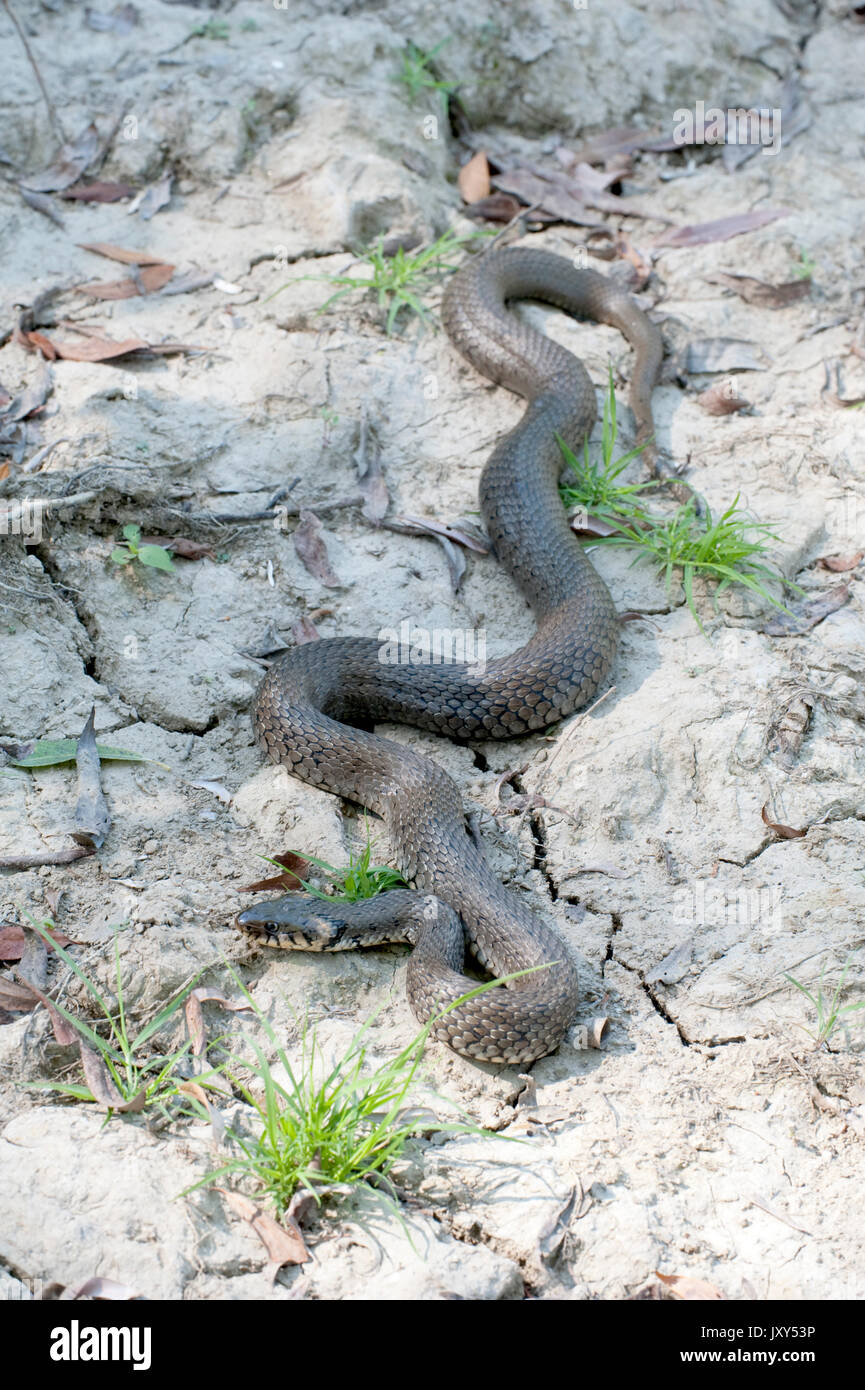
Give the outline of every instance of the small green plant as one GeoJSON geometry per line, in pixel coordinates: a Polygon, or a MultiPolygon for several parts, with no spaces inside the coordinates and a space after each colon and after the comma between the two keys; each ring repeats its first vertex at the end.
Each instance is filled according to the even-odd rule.
{"type": "Polygon", "coordinates": [[[135,561],[145,566],[152,567],[165,571],[175,571],[169,552],[160,545],[152,544],[140,545],[141,531],[137,524],[129,524],[123,527],[123,542],[111,552],[110,558],[116,565],[125,565],[135,561]]]}
{"type": "Polygon", "coordinates": [[[670,518],[653,520],[643,529],[631,524],[607,539],[607,543],[637,546],[643,556],[653,559],[664,575],[667,592],[671,589],[674,571],[680,570],[686,601],[699,627],[703,630],[694,602],[693,583],[695,575],[702,575],[715,582],[715,599],[732,584],[743,585],[777,608],[785,607],[765,586],[770,582],[784,583],[784,578],[777,569],[758,558],[766,552],[768,541],[778,539],[772,526],[756,521],[740,508],[738,494],[730,506],[715,520],[707,504],[704,515],[697,515],[695,500],[682,504],[670,518]]]}
{"type": "Polygon", "coordinates": [[[397,79],[406,86],[411,100],[414,101],[421,92],[436,91],[440,93],[445,112],[450,97],[456,89],[456,84],[440,77],[434,63],[437,54],[450,41],[449,37],[442,40],[429,51],[425,51],[413,42],[409,41],[403,54],[403,65],[397,79]]]}
{"type": "Polygon", "coordinates": [[[601,543],[636,548],[635,562],[648,557],[661,569],[669,593],[675,573],[680,571],[686,600],[697,625],[704,631],[694,602],[693,583],[695,575],[702,575],[715,583],[715,601],[730,584],[743,585],[777,608],[785,607],[765,586],[770,583],[786,584],[782,573],[762,559],[771,542],[779,539],[773,526],[754,520],[739,504],[739,495],[716,519],[707,504],[700,513],[695,497],[680,505],[672,515],[662,516],[646,511],[640,495],[657,483],[625,484],[619,481],[621,474],[645,444],[614,460],[617,431],[615,395],[611,369],[604,409],[601,464],[591,462],[586,444],[582,461],[559,439],[560,448],[575,477],[560,489],[566,505],[577,506],[615,526],[613,535],[598,538],[601,543]]]}
{"type": "MultiPolygon", "coordinates": [[[[427,247],[413,252],[407,252],[400,246],[393,255],[384,254],[384,237],[379,238],[378,243],[361,254],[359,260],[372,272],[367,276],[346,274],[296,277],[297,280],[321,280],[340,287],[316,311],[322,313],[343,296],[358,291],[376,294],[381,311],[386,313],[386,333],[392,333],[397,314],[404,308],[410,310],[424,323],[431,322],[429,312],[419,297],[429,289],[437,276],[454,271],[457,267],[449,258],[462,246],[480,236],[488,235],[486,231],[461,234],[448,230],[427,247]]],[[[288,286],[283,285],[274,294],[279,293],[288,286]]]]}
{"type": "Polygon", "coordinates": [[[817,1048],[826,1043],[846,1018],[865,1009],[865,1000],[843,1005],[840,1001],[853,957],[851,954],[844,965],[838,983],[830,996],[824,994],[823,984],[826,966],[821,973],[816,995],[791,975],[785,973],[785,978],[799,990],[810,1002],[816,1012],[816,1030],[805,1029],[817,1048]]]}
{"type": "MultiPolygon", "coordinates": [[[[198,976],[169,1000],[150,1021],[137,1031],[131,1029],[126,1009],[119,951],[119,931],[115,929],[114,949],[117,1010],[111,1007],[98,987],[67,950],[55,941],[48,930],[54,926],[49,920],[37,921],[25,912],[25,916],[35,930],[81,982],[101,1015],[92,1025],[54,999],[51,1005],[78,1034],[82,1066],[89,1085],[47,1081],[35,1083],[29,1089],[54,1092],[79,1100],[107,1104],[108,1118],[119,1108],[141,1110],[154,1108],[165,1118],[169,1117],[169,1102],[180,1098],[186,1108],[198,1109],[197,1103],[178,1089],[187,1077],[182,1068],[192,1046],[191,1039],[169,1053],[158,1052],[154,1046],[155,1036],[177,1013],[196,984],[198,976]],[[98,1096],[93,1093],[93,1084],[104,1092],[98,1096]],[[113,1105],[108,1098],[116,1095],[113,1105]]],[[[194,1076],[198,1086],[209,1087],[214,1071],[194,1076]]]]}
{"type": "MultiPolygon", "coordinates": [[[[442,1120],[408,1105],[427,1040],[436,1018],[432,1018],[412,1042],[390,1061],[369,1066],[367,1035],[375,1014],[357,1031],[346,1052],[325,1075],[315,1029],[302,1025],[300,1062],[294,1067],[264,1013],[235,976],[274,1051],[282,1076],[273,1075],[275,1070],[256,1041],[245,1038],[253,1057],[231,1056],[225,1064],[225,1076],[256,1114],[257,1132],[252,1136],[230,1133],[241,1151],[180,1195],[229,1175],[255,1179],[282,1216],[298,1186],[307,1189],[320,1202],[320,1189],[337,1184],[355,1187],[374,1179],[379,1195],[394,1208],[393,1196],[388,1194],[387,1177],[412,1138],[431,1133],[490,1135],[462,1117],[459,1121],[442,1120]]],[[[498,980],[479,986],[450,1007],[505,982],[498,980]]]]}
{"type": "Polygon", "coordinates": [[[243,32],[257,32],[260,28],[258,21],[251,17],[241,20],[240,29],[243,32]]]}
{"type": "Polygon", "coordinates": [[[800,279],[811,279],[817,267],[815,262],[805,248],[801,247],[799,249],[800,257],[798,262],[793,265],[793,274],[800,279]]]}
{"type": "Polygon", "coordinates": [[[617,525],[622,518],[640,523],[646,515],[638,501],[639,495],[657,485],[656,480],[632,484],[620,483],[620,476],[628,466],[645,448],[647,441],[614,460],[617,433],[616,402],[612,368],[610,363],[608,389],[603,408],[602,457],[600,465],[590,460],[588,440],[584,441],[583,458],[576,456],[561,438],[559,444],[564,458],[574,475],[574,480],[563,485],[560,490],[566,506],[580,508],[592,515],[617,525]]]}
{"type": "Polygon", "coordinates": [[[214,40],[225,40],[229,39],[230,29],[229,24],[225,21],[212,18],[194,27],[190,32],[189,38],[199,37],[214,40]]]}
{"type": "MultiPolygon", "coordinates": [[[[366,829],[367,837],[365,846],[358,853],[350,852],[349,865],[341,869],[305,853],[297,856],[321,869],[331,879],[330,892],[324,892],[307,881],[300,880],[306,892],[320,898],[351,902],[372,898],[391,889],[406,886],[405,881],[398,872],[388,867],[371,865],[371,853],[374,840],[370,837],[368,823],[366,829]]],[[[285,867],[274,860],[267,860],[281,869],[285,867]]]]}

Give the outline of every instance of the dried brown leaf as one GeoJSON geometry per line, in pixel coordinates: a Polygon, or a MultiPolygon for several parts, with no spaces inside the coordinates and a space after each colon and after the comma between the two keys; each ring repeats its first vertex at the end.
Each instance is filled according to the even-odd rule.
{"type": "MultiPolygon", "coordinates": [[[[21,959],[26,939],[25,933],[20,926],[12,925],[0,926],[0,960],[11,961],[17,961],[21,959]]],[[[70,944],[71,939],[55,929],[51,934],[51,941],[63,947],[70,944]]],[[[53,948],[48,942],[48,950],[53,948]]]]}
{"type": "Polygon", "coordinates": [[[40,173],[21,181],[26,187],[37,192],[52,192],[64,189],[75,183],[79,177],[94,159],[99,151],[101,142],[97,127],[91,122],[76,140],[63,145],[52,165],[40,173]]]}
{"type": "Polygon", "coordinates": [[[681,1276],[664,1274],[655,1270],[655,1277],[668,1288],[675,1299],[682,1300],[725,1300],[726,1296],[712,1283],[687,1275],[681,1276]]]}
{"type": "Polygon", "coordinates": [[[63,191],[61,196],[66,200],[75,200],[98,203],[113,203],[134,195],[137,190],[131,185],[113,182],[96,181],[88,184],[70,187],[63,191]]]}
{"type": "Polygon", "coordinates": [[[0,977],[0,1009],[12,1012],[30,1012],[39,1001],[38,996],[31,987],[14,983],[0,977]]]}
{"type": "Polygon", "coordinates": [[[293,540],[295,551],[307,570],[324,585],[332,588],[341,587],[341,582],[331,567],[320,520],[313,512],[305,509],[300,512],[300,522],[293,534],[293,540]]]}
{"type": "Polygon", "coordinates": [[[119,300],[156,292],[164,287],[172,277],[175,267],[164,263],[146,265],[140,270],[136,277],[110,282],[98,282],[77,286],[79,290],[91,297],[106,300],[119,300]]]}
{"type": "Polygon", "coordinates": [[[310,872],[310,861],[293,852],[289,851],[269,857],[284,868],[284,873],[241,888],[237,891],[262,891],[281,888],[291,891],[296,891],[302,887],[310,872]]]}
{"type": "Polygon", "coordinates": [[[699,224],[691,224],[678,228],[671,228],[653,239],[652,245],[656,247],[688,247],[726,240],[739,235],[751,232],[789,215],[789,209],[764,209],[741,213],[699,224]]]}
{"type": "Polygon", "coordinates": [[[844,555],[839,554],[819,557],[816,563],[819,567],[832,572],[847,572],[857,568],[865,555],[865,551],[859,551],[854,554],[844,555]]]}
{"type": "Polygon", "coordinates": [[[225,997],[217,988],[199,987],[190,992],[184,1006],[186,1021],[192,1043],[192,1052],[199,1057],[204,1054],[206,1047],[206,1037],[202,1007],[202,1002],[213,1002],[230,1011],[242,1011],[252,1007],[246,1000],[232,1001],[225,997]]]}
{"type": "Polygon", "coordinates": [[[817,625],[832,613],[844,606],[850,600],[850,585],[847,581],[813,598],[788,604],[789,611],[772,616],[762,624],[761,630],[768,635],[779,636],[793,636],[800,635],[817,625]]]}
{"type": "Polygon", "coordinates": [[[712,416],[723,416],[750,408],[750,403],[745,399],[737,395],[732,382],[728,381],[720,381],[698,395],[697,400],[702,409],[712,416]]]}
{"type": "Polygon", "coordinates": [[[53,199],[46,194],[34,192],[20,185],[19,191],[26,204],[36,211],[49,218],[53,223],[61,228],[65,228],[65,222],[53,199]]]}
{"type": "Polygon", "coordinates": [[[80,248],[113,260],[128,264],[135,264],[143,266],[165,264],[164,258],[147,252],[132,250],[106,243],[79,243],[80,248]]]}
{"type": "Polygon", "coordinates": [[[485,152],[481,150],[474,154],[470,160],[460,168],[457,181],[459,190],[464,202],[468,204],[473,204],[489,196],[491,189],[490,173],[488,160],[485,152]]]}
{"type": "Polygon", "coordinates": [[[732,273],[719,272],[704,277],[707,282],[721,285],[731,290],[746,302],[767,308],[780,309],[809,296],[811,289],[811,281],[805,278],[774,285],[749,276],[732,273]]]}
{"type": "Polygon", "coordinates": [[[768,803],[761,809],[761,818],[766,826],[783,839],[795,839],[804,837],[807,835],[809,827],[797,829],[781,823],[774,822],[768,815],[768,803]]]}
{"type": "Polygon", "coordinates": [[[76,751],[76,761],[78,780],[74,827],[71,834],[76,843],[92,850],[100,849],[110,829],[111,821],[101,782],[101,761],[97,747],[94,727],[95,711],[93,707],[78,741],[76,751]]]}
{"type": "Polygon", "coordinates": [[[218,1191],[222,1193],[236,1214],[250,1225],[264,1245],[269,1257],[267,1272],[272,1284],[281,1268],[287,1264],[303,1264],[312,1258],[306,1246],[301,1233],[294,1221],[287,1227],[278,1223],[242,1194],[220,1187],[218,1191]]]}

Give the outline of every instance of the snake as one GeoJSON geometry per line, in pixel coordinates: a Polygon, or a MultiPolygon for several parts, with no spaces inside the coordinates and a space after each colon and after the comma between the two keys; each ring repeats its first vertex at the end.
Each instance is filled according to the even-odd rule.
{"type": "Polygon", "coordinates": [[[534,610],[535,632],[517,651],[482,663],[383,660],[380,640],[355,636],[327,638],[293,647],[272,662],[252,705],[255,739],[266,755],[306,783],[364,806],[382,819],[406,886],[353,902],[294,893],[258,903],[239,914],[238,924],[261,943],[285,949],[339,951],[397,941],[411,943],[405,984],[410,1008],[432,1037],[475,1062],[526,1066],[559,1047],[575,1021],[579,1001],[577,972],[568,948],[549,922],[495,875],[466,819],[457,785],[434,760],[376,733],[375,723],[405,723],[458,742],[514,738],[547,729],[587,704],[607,679],[616,652],[619,621],[610,593],[572,530],[557,487],[564,462],[559,440],[580,449],[596,419],[595,391],[584,365],[576,356],[513,312],[513,301],[535,299],[621,331],[636,352],[629,395],[640,444],[653,451],[652,393],[663,359],[661,333],[626,291],[604,275],[543,250],[510,245],[471,258],[449,279],[442,298],[441,321],[454,347],[485,378],[527,399],[520,423],[498,441],[480,476],[480,506],[494,557],[534,610]],[[482,971],[500,984],[478,990],[482,971]],[[476,977],[466,974],[467,953],[476,977]]]}

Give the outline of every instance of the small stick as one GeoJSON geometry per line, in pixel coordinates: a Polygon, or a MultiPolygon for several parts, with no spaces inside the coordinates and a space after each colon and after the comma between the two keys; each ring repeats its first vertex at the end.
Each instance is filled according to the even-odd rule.
{"type": "Polygon", "coordinates": [[[76,761],[78,773],[78,794],[72,838],[80,845],[91,850],[100,849],[110,829],[111,822],[101,782],[101,769],[94,729],[95,707],[92,707],[86,724],[79,738],[76,751],[76,761]]]}
{"type": "Polygon", "coordinates": [[[83,846],[77,845],[54,851],[45,851],[27,855],[11,856],[0,856],[0,869],[11,869],[22,870],[45,865],[57,865],[70,863],[92,854],[91,850],[83,846]]]}
{"type": "Polygon", "coordinates": [[[17,31],[41,90],[51,122],[62,143],[66,144],[66,136],[62,125],[44,82],[23,28],[11,5],[8,0],[2,0],[3,5],[17,31]]]}

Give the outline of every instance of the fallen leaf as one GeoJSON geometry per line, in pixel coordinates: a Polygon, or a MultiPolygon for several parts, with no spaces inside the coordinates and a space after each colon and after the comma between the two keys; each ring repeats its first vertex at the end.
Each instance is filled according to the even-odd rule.
{"type": "Polygon", "coordinates": [[[173,279],[170,284],[163,289],[163,294],[168,295],[181,294],[196,291],[214,284],[216,279],[215,272],[202,272],[192,271],[183,276],[173,279]]]}
{"type": "Polygon", "coordinates": [[[634,127],[616,127],[600,133],[592,137],[575,151],[561,145],[556,151],[556,157],[566,168],[581,163],[603,163],[619,154],[630,154],[639,150],[648,149],[656,151],[679,148],[671,137],[664,137],[659,134],[634,127]]]}
{"type": "Polygon", "coordinates": [[[149,220],[163,207],[170,201],[173,177],[171,173],[167,173],[160,180],[149,187],[139,205],[138,212],[142,220],[149,220]]]}
{"type": "Polygon", "coordinates": [[[303,1264],[312,1258],[305,1244],[299,1227],[292,1220],[289,1228],[278,1223],[242,1194],[218,1187],[236,1214],[250,1225],[264,1245],[269,1257],[267,1272],[272,1285],[280,1269],[287,1264],[303,1264]]]}
{"type": "Polygon", "coordinates": [[[109,300],[123,299],[156,292],[164,287],[172,277],[175,267],[164,263],[146,265],[140,270],[136,278],[80,285],[75,288],[93,298],[109,300]]]}
{"type": "Polygon", "coordinates": [[[58,355],[53,343],[43,334],[35,330],[32,330],[24,335],[29,345],[39,351],[45,360],[51,361],[56,360],[58,355]]]}
{"type": "Polygon", "coordinates": [[[850,597],[850,589],[848,581],[813,598],[788,605],[789,611],[770,616],[762,625],[760,630],[768,635],[779,636],[794,636],[801,635],[815,626],[847,603],[850,597]]]}
{"type": "Polygon", "coordinates": [[[192,1051],[197,1056],[202,1056],[206,1049],[206,1035],[201,1004],[205,1002],[214,1002],[231,1011],[241,1011],[252,1007],[247,1001],[230,1001],[215,988],[200,987],[191,991],[184,1005],[185,1015],[192,1044],[192,1051]]]}
{"type": "Polygon", "coordinates": [[[160,537],[142,536],[140,544],[156,544],[176,555],[191,561],[196,561],[206,558],[215,559],[215,551],[211,544],[182,537],[174,537],[170,538],[160,537]]]}
{"type": "Polygon", "coordinates": [[[315,626],[308,617],[304,616],[292,624],[291,631],[292,635],[296,644],[301,645],[314,641],[320,640],[320,635],[315,626]]]}
{"type": "Polygon", "coordinates": [[[768,803],[761,809],[761,818],[766,826],[778,835],[781,839],[795,839],[805,837],[808,832],[808,827],[801,829],[797,829],[784,824],[774,822],[768,815],[768,803]]]}
{"type": "Polygon", "coordinates": [[[697,402],[704,411],[713,416],[723,416],[750,408],[750,403],[744,398],[738,396],[731,382],[723,381],[715,384],[698,395],[697,402]]]}
{"type": "Polygon", "coordinates": [[[470,160],[460,168],[457,181],[459,190],[464,202],[468,204],[473,204],[489,196],[491,188],[489,164],[485,152],[481,150],[474,154],[470,160]]]}
{"type": "Polygon", "coordinates": [[[757,356],[757,345],[746,340],[727,338],[704,338],[690,341],[680,358],[681,370],[688,374],[696,374],[753,370],[762,371],[768,368],[757,356]]]}
{"type": "Polygon", "coordinates": [[[30,1012],[39,1001],[37,996],[32,989],[26,986],[16,984],[0,977],[0,1009],[12,1012],[30,1012]]]}
{"type": "Polygon", "coordinates": [[[721,285],[731,290],[746,302],[767,308],[780,309],[809,296],[811,291],[811,280],[804,278],[775,285],[748,276],[731,273],[718,272],[704,277],[707,282],[721,285]]]}
{"type": "Polygon", "coordinates": [[[693,938],[688,938],[672,950],[652,969],[644,976],[644,984],[649,985],[655,983],[667,985],[679,982],[689,971],[693,953],[693,938]]]}
{"type": "Polygon", "coordinates": [[[688,1301],[695,1300],[725,1300],[726,1296],[712,1283],[687,1275],[681,1276],[664,1274],[655,1270],[655,1276],[662,1284],[668,1288],[675,1299],[688,1301]]]}
{"type": "Polygon", "coordinates": [[[593,212],[589,211],[585,204],[571,193],[547,179],[525,168],[507,170],[491,180],[498,190],[515,195],[527,205],[553,215],[557,220],[577,225],[593,227],[604,225],[603,219],[593,212]]]}
{"type": "Polygon", "coordinates": [[[721,241],[756,230],[788,215],[788,209],[766,209],[741,213],[699,224],[691,224],[663,232],[650,243],[656,247],[687,247],[721,241]]]}
{"type": "Polygon", "coordinates": [[[43,366],[38,368],[39,373],[35,381],[25,388],[1,413],[5,421],[18,421],[26,419],[41,409],[53,389],[53,379],[50,371],[43,366]]]}
{"type": "Polygon", "coordinates": [[[146,1101],[146,1089],[142,1088],[130,1101],[124,1101],[101,1057],[80,1039],[80,1035],[76,1034],[72,1041],[78,1041],[81,1062],[87,1084],[99,1108],[116,1111],[118,1113],[140,1113],[144,1108],[146,1101]]]}
{"type": "Polygon", "coordinates": [[[19,191],[26,204],[43,215],[49,218],[53,223],[61,228],[65,228],[65,222],[54,202],[48,195],[36,192],[20,186],[19,191]]]}
{"type": "Polygon", "coordinates": [[[861,551],[851,555],[834,555],[819,557],[815,563],[821,568],[833,572],[847,572],[857,568],[865,555],[865,551],[861,551]]]}
{"type": "Polygon", "coordinates": [[[101,760],[94,730],[95,709],[94,705],[77,743],[76,758],[78,785],[74,824],[71,835],[75,842],[91,850],[100,849],[112,825],[101,783],[101,760]]]}
{"type": "Polygon", "coordinates": [[[178,1087],[178,1091],[194,1098],[203,1106],[207,1113],[211,1127],[211,1142],[215,1148],[222,1142],[225,1132],[225,1124],[222,1113],[212,1102],[203,1088],[194,1081],[184,1081],[178,1087]]]}
{"type": "Polygon", "coordinates": [[[307,570],[316,578],[327,587],[341,587],[341,582],[331,567],[323,534],[322,524],[316,515],[311,511],[305,509],[300,511],[300,521],[293,534],[293,542],[296,553],[307,570]]]}
{"type": "Polygon", "coordinates": [[[56,342],[52,343],[57,355],[65,360],[81,361],[94,363],[116,359],[148,346],[142,339],[134,338],[119,342],[105,338],[92,338],[82,343],[56,342]]]}
{"type": "Polygon", "coordinates": [[[776,1209],[765,1199],[758,1195],[752,1195],[750,1199],[751,1203],[782,1223],[799,1232],[808,1236],[813,1236],[812,1232],[800,1225],[791,1218],[776,1209]]]}
{"type": "MultiPolygon", "coordinates": [[[[18,925],[5,925],[0,928],[0,960],[15,962],[20,960],[26,940],[25,931],[18,925]]],[[[55,930],[50,934],[52,942],[64,947],[70,944],[71,938],[55,930]]],[[[52,949],[50,942],[46,942],[48,949],[52,949]]]]}
{"type": "Polygon", "coordinates": [[[420,518],[408,515],[399,515],[388,523],[388,528],[405,534],[443,536],[453,542],[481,554],[489,554],[490,546],[489,541],[475,524],[466,522],[450,523],[441,522],[430,518],[420,518]]]}
{"type": "Polygon", "coordinates": [[[94,159],[99,151],[101,143],[98,128],[91,122],[76,140],[63,145],[52,165],[40,173],[20,181],[28,188],[37,192],[53,192],[67,188],[74,183],[94,159]]]}
{"type": "Polygon", "coordinates": [[[88,244],[78,243],[79,247],[101,256],[127,264],[135,264],[143,266],[165,264],[164,257],[154,255],[148,252],[132,250],[106,243],[96,243],[88,244]]]}
{"type": "Polygon", "coordinates": [[[366,403],[364,403],[360,420],[358,445],[353,457],[357,466],[360,491],[363,498],[362,515],[376,525],[385,517],[390,500],[381,465],[381,451],[376,431],[369,421],[366,403]]]}
{"type": "Polygon", "coordinates": [[[134,195],[137,191],[133,186],[121,183],[100,181],[71,187],[61,193],[64,200],[76,200],[95,203],[113,203],[134,195]]]}
{"type": "Polygon", "coordinates": [[[282,874],[242,887],[238,891],[244,892],[263,891],[282,888],[292,892],[302,888],[310,873],[310,861],[292,851],[281,853],[269,857],[285,870],[282,874]]]}
{"type": "MultiPolygon", "coordinates": [[[[477,220],[486,220],[506,224],[512,222],[523,210],[523,204],[511,194],[503,193],[495,193],[464,208],[464,215],[477,220]]],[[[543,214],[543,221],[548,222],[554,220],[549,214],[543,214]]]]}
{"type": "Polygon", "coordinates": [[[189,782],[189,787],[205,790],[211,792],[222,804],[230,804],[232,799],[232,795],[222,784],[215,781],[202,780],[189,782]]]}

